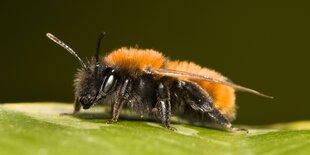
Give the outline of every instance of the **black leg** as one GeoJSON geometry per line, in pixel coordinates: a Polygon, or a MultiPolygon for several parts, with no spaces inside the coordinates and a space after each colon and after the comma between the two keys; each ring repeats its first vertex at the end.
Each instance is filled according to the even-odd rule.
{"type": "Polygon", "coordinates": [[[170,90],[170,83],[169,79],[163,78],[159,84],[158,86],[157,95],[157,102],[155,108],[158,109],[158,113],[165,128],[170,129],[168,130],[176,131],[176,128],[170,126],[171,108],[170,95],[169,88],[170,90]]]}
{"type": "Polygon", "coordinates": [[[120,88],[117,99],[116,100],[112,106],[112,119],[106,122],[109,124],[111,124],[117,122],[122,108],[125,102],[126,103],[127,103],[129,98],[129,93],[127,93],[131,90],[132,86],[130,82],[130,79],[126,79],[122,86],[120,88]]]}
{"type": "Polygon", "coordinates": [[[245,129],[234,128],[231,123],[225,115],[221,113],[218,109],[214,108],[213,104],[213,100],[211,96],[204,90],[198,85],[192,82],[186,81],[184,81],[181,85],[183,89],[184,89],[182,94],[185,101],[195,110],[197,110],[204,113],[207,113],[210,117],[213,120],[222,127],[231,131],[248,131],[245,129]]]}
{"type": "Polygon", "coordinates": [[[232,125],[225,115],[220,112],[219,110],[215,109],[213,110],[209,112],[208,111],[208,115],[220,125],[226,129],[230,130],[231,131],[243,131],[248,132],[248,130],[246,129],[240,128],[236,128],[232,126],[232,125]]]}
{"type": "Polygon", "coordinates": [[[106,122],[107,124],[111,124],[117,122],[121,111],[122,107],[124,103],[124,101],[117,100],[112,106],[112,119],[111,119],[106,122]]]}
{"type": "Polygon", "coordinates": [[[204,90],[198,85],[195,83],[187,81],[182,81],[181,83],[181,87],[183,90],[183,91],[182,95],[185,101],[195,110],[197,110],[203,112],[208,112],[213,110],[214,109],[213,104],[213,100],[211,96],[204,90]]]}
{"type": "Polygon", "coordinates": [[[81,107],[81,105],[78,100],[79,99],[75,99],[74,105],[74,109],[72,113],[62,113],[59,115],[68,115],[72,116],[76,114],[80,111],[81,107]]]}

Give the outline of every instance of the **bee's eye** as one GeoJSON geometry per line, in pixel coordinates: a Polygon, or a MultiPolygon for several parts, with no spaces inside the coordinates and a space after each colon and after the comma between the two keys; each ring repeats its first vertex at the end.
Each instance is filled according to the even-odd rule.
{"type": "Polygon", "coordinates": [[[116,81],[116,80],[113,74],[109,76],[104,84],[103,92],[109,92],[113,87],[116,81]]]}

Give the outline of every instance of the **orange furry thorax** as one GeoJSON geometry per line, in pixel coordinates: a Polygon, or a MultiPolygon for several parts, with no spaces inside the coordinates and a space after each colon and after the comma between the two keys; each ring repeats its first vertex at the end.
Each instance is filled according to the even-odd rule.
{"type": "MultiPolygon", "coordinates": [[[[148,68],[159,69],[167,69],[187,72],[196,74],[201,75],[205,75],[219,80],[226,81],[227,78],[215,71],[198,65],[192,62],[182,61],[170,61],[162,54],[154,50],[148,49],[125,48],[121,48],[112,52],[103,58],[103,62],[111,67],[116,68],[123,69],[132,72],[147,70],[148,68]]],[[[178,80],[186,80],[191,81],[196,83],[209,94],[213,98],[214,102],[214,106],[227,116],[232,121],[235,117],[236,106],[235,103],[235,90],[231,87],[219,84],[212,83],[207,81],[202,81],[184,78],[178,78],[178,80]]]]}
{"type": "Polygon", "coordinates": [[[107,64],[112,67],[123,69],[125,69],[129,71],[134,72],[138,70],[144,70],[148,68],[156,68],[154,69],[160,68],[165,64],[166,60],[166,58],[160,53],[156,51],[149,49],[141,50],[143,49],[129,48],[121,48],[112,52],[103,59],[103,62],[107,64]]]}

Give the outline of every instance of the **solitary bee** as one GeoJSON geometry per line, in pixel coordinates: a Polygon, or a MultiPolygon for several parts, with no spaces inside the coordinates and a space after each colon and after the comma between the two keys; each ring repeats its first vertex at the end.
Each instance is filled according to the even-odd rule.
{"type": "Polygon", "coordinates": [[[106,123],[113,123],[117,122],[122,108],[128,108],[135,111],[140,114],[154,114],[159,117],[164,127],[171,130],[177,130],[171,126],[170,119],[173,114],[186,120],[193,121],[201,121],[212,120],[223,129],[234,131],[243,130],[232,126],[231,121],[235,119],[236,108],[235,101],[235,90],[242,90],[262,96],[272,98],[256,91],[230,82],[226,77],[215,71],[198,65],[192,62],[182,61],[174,61],[170,60],[161,53],[157,51],[149,49],[127,48],[121,48],[114,51],[102,58],[99,58],[99,53],[101,41],[105,34],[101,34],[97,43],[97,48],[95,56],[91,61],[86,63],[68,46],[63,42],[48,32],[47,37],[64,48],[74,56],[80,62],[82,67],[78,72],[74,81],[75,93],[75,98],[73,115],[80,111],[81,107],[88,109],[96,103],[101,103],[110,104],[112,108],[112,118],[106,123]]]}

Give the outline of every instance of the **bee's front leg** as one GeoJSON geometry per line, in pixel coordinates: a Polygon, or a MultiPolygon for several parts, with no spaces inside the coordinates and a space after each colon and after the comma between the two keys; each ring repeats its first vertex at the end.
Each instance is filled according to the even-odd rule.
{"type": "Polygon", "coordinates": [[[121,101],[117,100],[112,106],[112,119],[108,120],[106,123],[108,124],[112,124],[118,121],[119,116],[123,105],[125,101],[121,101]]]}
{"type": "Polygon", "coordinates": [[[119,87],[116,89],[119,89],[118,94],[116,101],[112,105],[112,118],[105,123],[110,124],[117,122],[123,105],[128,102],[129,98],[129,93],[127,92],[130,92],[132,88],[132,83],[131,85],[130,79],[126,79],[123,84],[119,87]]]}

